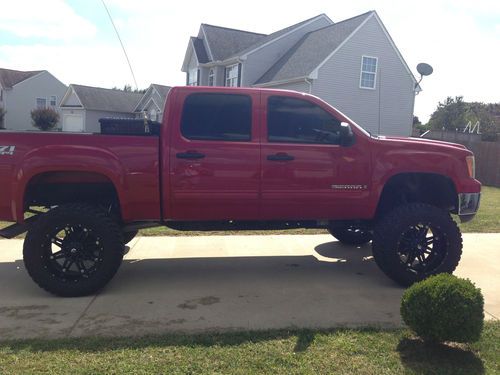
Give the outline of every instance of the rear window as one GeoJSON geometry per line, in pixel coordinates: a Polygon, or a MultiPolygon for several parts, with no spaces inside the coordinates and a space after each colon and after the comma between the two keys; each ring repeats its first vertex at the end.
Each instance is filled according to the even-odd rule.
{"type": "Polygon", "coordinates": [[[251,111],[252,105],[250,97],[245,95],[202,93],[196,93],[187,97],[184,104],[181,123],[181,133],[185,138],[193,140],[224,141],[251,141],[251,111]]]}

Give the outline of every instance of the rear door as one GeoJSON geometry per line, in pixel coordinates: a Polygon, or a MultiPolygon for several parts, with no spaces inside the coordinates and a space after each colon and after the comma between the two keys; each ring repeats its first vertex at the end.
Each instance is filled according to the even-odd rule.
{"type": "Polygon", "coordinates": [[[260,95],[254,91],[244,90],[213,89],[209,92],[187,90],[179,91],[176,108],[183,108],[170,132],[170,197],[169,202],[171,215],[167,215],[175,220],[254,220],[259,218],[260,147],[258,136],[258,128],[259,118],[256,113],[260,95]]]}
{"type": "Polygon", "coordinates": [[[359,215],[359,203],[367,194],[367,183],[369,176],[369,153],[357,143],[349,147],[340,147],[340,125],[343,118],[319,103],[313,102],[311,98],[296,97],[269,92],[262,92],[262,103],[264,110],[262,114],[262,153],[261,157],[262,169],[262,215],[264,219],[280,220],[287,219],[341,219],[354,218],[359,215]]]}

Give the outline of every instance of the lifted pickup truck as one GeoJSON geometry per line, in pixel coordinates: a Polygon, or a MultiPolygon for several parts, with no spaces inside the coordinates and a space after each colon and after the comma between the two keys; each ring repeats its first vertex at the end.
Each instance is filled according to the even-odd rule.
{"type": "Polygon", "coordinates": [[[398,283],[407,285],[433,274],[454,271],[461,257],[462,247],[461,233],[449,213],[458,214],[462,220],[470,220],[478,210],[481,186],[474,176],[474,155],[462,145],[420,139],[372,136],[344,115],[317,97],[291,91],[256,89],[200,87],[175,87],[168,94],[160,132],[130,135],[0,132],[0,220],[16,222],[0,232],[1,236],[10,238],[27,231],[24,246],[24,263],[29,274],[40,287],[59,296],[79,296],[94,293],[109,282],[120,266],[126,243],[132,239],[140,228],[162,225],[179,230],[222,230],[226,229],[327,228],[341,243],[359,245],[372,241],[373,256],[381,270],[398,283]]]}

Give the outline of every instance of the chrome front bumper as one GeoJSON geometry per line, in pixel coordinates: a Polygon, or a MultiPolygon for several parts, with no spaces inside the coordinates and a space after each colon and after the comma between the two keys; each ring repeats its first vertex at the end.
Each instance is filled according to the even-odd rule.
{"type": "Polygon", "coordinates": [[[481,193],[459,193],[458,196],[458,214],[460,218],[461,222],[466,222],[472,220],[476,214],[479,208],[480,202],[480,197],[481,193]]]}

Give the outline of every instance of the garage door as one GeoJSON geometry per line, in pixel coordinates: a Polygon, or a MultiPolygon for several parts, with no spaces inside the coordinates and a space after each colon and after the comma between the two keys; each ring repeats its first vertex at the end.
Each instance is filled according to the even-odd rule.
{"type": "Polygon", "coordinates": [[[65,114],[63,117],[63,131],[74,132],[83,132],[84,130],[83,115],[79,114],[65,114]]]}

